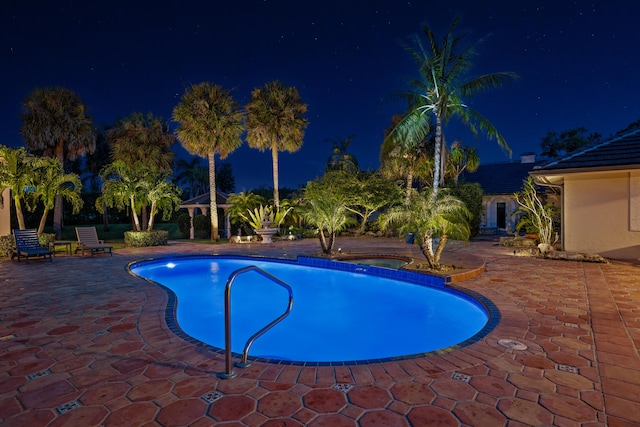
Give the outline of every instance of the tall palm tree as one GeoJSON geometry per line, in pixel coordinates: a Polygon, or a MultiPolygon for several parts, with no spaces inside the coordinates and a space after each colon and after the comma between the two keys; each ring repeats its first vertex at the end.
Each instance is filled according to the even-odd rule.
{"type": "Polygon", "coordinates": [[[301,148],[305,130],[309,122],[304,116],[307,110],[307,105],[303,103],[297,89],[285,86],[279,81],[266,83],[263,87],[252,90],[251,99],[246,107],[247,117],[247,141],[250,147],[263,151],[267,149],[271,150],[272,157],[274,205],[279,210],[278,157],[279,151],[295,152],[301,148]]]}
{"type": "MultiPolygon", "coordinates": [[[[23,102],[22,122],[21,133],[29,150],[35,154],[55,158],[64,166],[66,160],[72,161],[95,150],[95,135],[92,118],[86,114],[86,108],[80,97],[71,90],[61,87],[51,87],[49,88],[36,88],[23,102]]],[[[63,203],[62,196],[57,196],[54,211],[54,230],[56,237],[60,238],[62,229],[63,203]]]]}
{"type": "Polygon", "coordinates": [[[181,185],[186,185],[188,192],[188,198],[193,198],[203,193],[208,186],[208,169],[200,165],[200,158],[194,157],[189,161],[182,159],[178,159],[176,163],[176,168],[179,172],[175,179],[176,182],[181,185]]]}
{"type": "Polygon", "coordinates": [[[476,171],[480,165],[480,158],[477,154],[475,148],[463,146],[459,141],[454,141],[454,142],[448,151],[447,162],[447,171],[453,178],[455,184],[458,184],[460,175],[466,170],[470,172],[476,171]]]}
{"type": "Polygon", "coordinates": [[[173,119],[180,124],[176,131],[178,139],[190,154],[197,155],[208,159],[209,168],[211,227],[211,240],[219,240],[219,230],[216,197],[215,162],[216,153],[223,159],[240,146],[242,142],[241,137],[244,130],[242,110],[229,92],[217,85],[205,82],[192,86],[186,91],[178,105],[173,109],[173,119]]]}
{"type": "Polygon", "coordinates": [[[495,138],[500,146],[510,154],[510,149],[505,139],[489,121],[464,101],[480,91],[501,86],[507,81],[515,79],[517,75],[511,72],[497,72],[469,78],[468,74],[473,64],[472,59],[477,56],[477,46],[480,42],[464,45],[466,33],[459,34],[455,33],[460,22],[460,18],[454,18],[447,34],[440,43],[429,26],[424,24],[422,28],[428,44],[426,48],[418,35],[414,36],[415,47],[406,48],[419,67],[420,78],[410,79],[409,84],[412,90],[405,94],[409,102],[408,113],[389,136],[396,141],[406,141],[412,144],[422,141],[430,130],[430,119],[435,119],[434,176],[432,198],[436,200],[440,182],[443,176],[443,147],[444,143],[443,126],[453,117],[457,117],[477,136],[481,130],[491,139],[495,138]]]}

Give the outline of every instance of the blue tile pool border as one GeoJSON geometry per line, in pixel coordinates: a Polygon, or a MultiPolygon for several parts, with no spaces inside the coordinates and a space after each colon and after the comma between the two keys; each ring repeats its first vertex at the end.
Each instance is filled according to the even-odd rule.
{"type": "MultiPolygon", "coordinates": [[[[226,255],[184,255],[153,258],[131,262],[125,267],[127,272],[131,275],[154,285],[165,291],[168,297],[167,305],[165,311],[165,321],[170,331],[186,341],[198,347],[225,356],[225,350],[203,342],[187,334],[179,325],[177,319],[177,311],[178,299],[173,291],[159,283],[136,274],[131,270],[137,266],[174,260],[205,259],[234,259],[267,261],[321,268],[326,268],[399,280],[423,286],[427,286],[444,289],[477,304],[486,310],[488,317],[487,322],[482,329],[469,338],[455,345],[432,351],[401,356],[360,360],[323,362],[313,362],[272,359],[249,356],[248,359],[254,362],[258,362],[281,365],[316,367],[325,366],[348,366],[390,362],[432,357],[449,353],[471,345],[481,340],[494,330],[500,321],[501,317],[500,311],[494,303],[482,294],[446,282],[446,278],[413,271],[373,266],[368,266],[323,258],[300,256],[296,260],[266,257],[226,255]]],[[[239,359],[242,355],[232,351],[232,357],[239,359]]]]}

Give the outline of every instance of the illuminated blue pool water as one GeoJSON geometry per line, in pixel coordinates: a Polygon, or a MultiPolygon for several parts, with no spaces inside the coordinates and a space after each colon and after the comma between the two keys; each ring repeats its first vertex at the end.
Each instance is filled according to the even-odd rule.
{"type": "MultiPolygon", "coordinates": [[[[253,357],[308,362],[367,361],[419,354],[449,347],[469,339],[486,330],[490,316],[485,304],[466,294],[441,285],[427,286],[369,274],[396,275],[395,270],[349,265],[350,272],[257,258],[190,257],[145,261],[129,266],[131,273],[158,283],[174,292],[177,299],[177,323],[186,334],[215,347],[224,348],[224,290],[227,279],[232,272],[248,265],[254,265],[281,279],[293,288],[294,302],[291,314],[254,343],[249,354],[253,357]]],[[[240,354],[247,339],[283,312],[288,304],[288,291],[254,272],[238,275],[232,287],[232,350],[240,354]]],[[[404,276],[410,278],[418,274],[403,272],[404,276]]]]}

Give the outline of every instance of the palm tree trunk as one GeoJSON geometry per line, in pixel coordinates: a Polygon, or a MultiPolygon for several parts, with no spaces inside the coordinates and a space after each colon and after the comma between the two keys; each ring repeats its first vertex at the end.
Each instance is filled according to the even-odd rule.
{"type": "Polygon", "coordinates": [[[141,211],[142,226],[141,230],[148,231],[149,222],[149,218],[148,213],[147,206],[146,204],[142,206],[141,211]]]}
{"type": "Polygon", "coordinates": [[[210,209],[211,231],[211,240],[216,241],[220,239],[219,232],[218,222],[217,203],[216,191],[215,168],[215,152],[209,152],[207,156],[208,158],[209,169],[210,197],[210,209]]]}
{"type": "Polygon", "coordinates": [[[440,259],[447,242],[448,238],[449,237],[445,234],[444,234],[440,236],[440,240],[435,252],[434,261],[436,267],[440,267],[440,259]]]}
{"type": "Polygon", "coordinates": [[[422,236],[422,241],[421,250],[423,254],[427,260],[429,267],[434,269],[439,266],[435,260],[435,255],[433,249],[433,236],[431,232],[429,232],[422,236]]]}
{"type": "Polygon", "coordinates": [[[106,203],[103,203],[103,231],[107,232],[108,230],[109,232],[108,210],[106,203]]]}
{"type": "Polygon", "coordinates": [[[132,216],[134,224],[134,231],[141,231],[140,226],[139,218],[136,211],[135,206],[135,199],[132,195],[130,198],[131,207],[132,211],[132,216]]]}
{"type": "Polygon", "coordinates": [[[440,116],[436,116],[436,130],[435,141],[434,164],[434,173],[433,186],[432,201],[436,199],[438,195],[440,179],[441,171],[441,166],[442,130],[442,120],[440,116]]]}
{"type": "Polygon", "coordinates": [[[273,191],[274,197],[274,206],[276,211],[280,210],[279,209],[279,190],[278,157],[278,152],[277,147],[274,143],[271,148],[272,154],[273,181],[274,187],[273,191]]]}
{"type": "Polygon", "coordinates": [[[49,210],[45,206],[44,211],[44,212],[40,220],[38,229],[37,234],[40,235],[44,232],[44,230],[46,223],[47,218],[49,210]]]}
{"type": "Polygon", "coordinates": [[[146,231],[150,231],[153,229],[156,206],[156,202],[152,202],[150,211],[149,218],[147,225],[145,229],[146,231]]]}
{"type": "Polygon", "coordinates": [[[407,175],[406,182],[406,184],[405,205],[409,206],[410,200],[411,192],[413,184],[413,169],[409,168],[407,175]]]}
{"type": "MultiPolygon", "coordinates": [[[[55,199],[54,212],[53,227],[56,239],[61,239],[62,233],[63,204],[62,195],[57,195],[55,199]]],[[[56,145],[55,152],[55,156],[62,166],[64,167],[64,141],[60,140],[56,145]]]]}
{"type": "Polygon", "coordinates": [[[14,201],[18,223],[19,229],[23,231],[26,227],[24,219],[24,215],[21,206],[20,197],[14,194],[14,201]]]}

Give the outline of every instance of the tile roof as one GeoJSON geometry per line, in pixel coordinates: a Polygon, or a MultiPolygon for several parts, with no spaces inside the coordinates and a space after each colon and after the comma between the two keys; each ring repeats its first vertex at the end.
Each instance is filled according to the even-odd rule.
{"type": "Polygon", "coordinates": [[[569,154],[562,158],[551,161],[536,168],[535,173],[538,174],[542,172],[564,169],[574,169],[597,168],[601,169],[614,168],[618,168],[629,166],[636,168],[640,167],[640,129],[616,134],[610,139],[576,151],[569,154]]]}
{"type": "Polygon", "coordinates": [[[485,195],[510,195],[521,190],[524,181],[535,166],[543,164],[549,160],[543,160],[530,163],[514,162],[496,163],[481,165],[476,172],[471,173],[465,172],[463,176],[466,182],[475,182],[480,184],[483,190],[485,195]]]}

